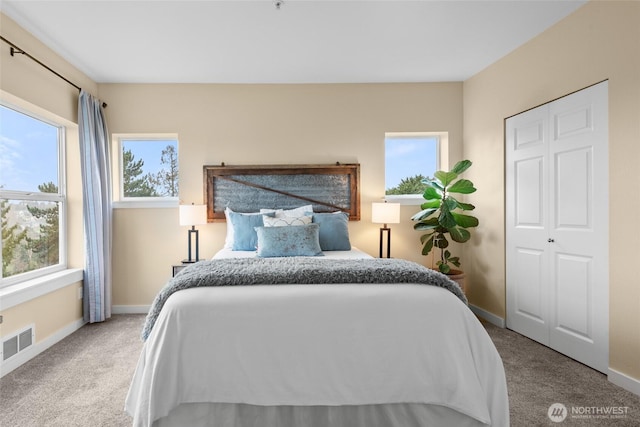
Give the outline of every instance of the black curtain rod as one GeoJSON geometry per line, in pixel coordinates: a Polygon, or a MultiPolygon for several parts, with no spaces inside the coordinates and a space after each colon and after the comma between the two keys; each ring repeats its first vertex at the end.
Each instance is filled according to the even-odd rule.
{"type": "MultiPolygon", "coordinates": [[[[16,53],[24,55],[46,69],[69,84],[74,87],[81,92],[82,88],[48,66],[19,47],[12,42],[0,35],[0,39],[9,45],[10,45],[10,55],[14,57],[16,53]]],[[[101,107],[106,108],[107,104],[103,102],[101,107]]]]}

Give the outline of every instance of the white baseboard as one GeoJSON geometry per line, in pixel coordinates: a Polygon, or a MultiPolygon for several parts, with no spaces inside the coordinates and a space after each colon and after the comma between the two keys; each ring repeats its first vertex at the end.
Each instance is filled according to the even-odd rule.
{"type": "Polygon", "coordinates": [[[112,305],[112,314],[147,314],[150,309],[150,305],[112,305]]]}
{"type": "Polygon", "coordinates": [[[506,328],[506,323],[504,319],[492,313],[478,307],[469,304],[469,307],[473,313],[492,324],[498,327],[502,328],[506,328]]]}
{"type": "Polygon", "coordinates": [[[609,367],[608,376],[608,380],[614,384],[618,386],[639,396],[640,396],[640,380],[631,377],[627,375],[617,371],[609,367]]]}
{"type": "Polygon", "coordinates": [[[31,346],[13,356],[6,361],[0,362],[0,378],[14,370],[35,357],[82,327],[86,323],[82,318],[69,324],[43,340],[35,343],[31,346]]]}

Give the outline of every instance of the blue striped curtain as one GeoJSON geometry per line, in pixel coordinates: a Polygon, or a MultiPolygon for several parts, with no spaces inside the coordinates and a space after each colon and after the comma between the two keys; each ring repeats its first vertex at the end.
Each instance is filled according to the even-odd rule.
{"type": "Polygon", "coordinates": [[[111,263],[112,233],[111,176],[109,141],[108,132],[101,101],[84,91],[80,91],[78,115],[83,195],[83,213],[85,248],[85,258],[83,304],[84,320],[92,323],[103,321],[111,317],[111,263]]]}

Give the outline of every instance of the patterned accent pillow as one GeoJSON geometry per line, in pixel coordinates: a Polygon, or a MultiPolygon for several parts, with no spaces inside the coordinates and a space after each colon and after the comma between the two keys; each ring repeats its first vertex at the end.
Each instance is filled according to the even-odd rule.
{"type": "Polygon", "coordinates": [[[257,256],[262,257],[279,257],[302,256],[323,256],[319,242],[319,227],[318,223],[298,226],[262,227],[255,227],[258,238],[258,243],[257,256]]]}
{"type": "Polygon", "coordinates": [[[267,215],[263,215],[264,227],[294,226],[312,224],[312,217],[307,215],[305,216],[292,216],[272,217],[267,215]]]}

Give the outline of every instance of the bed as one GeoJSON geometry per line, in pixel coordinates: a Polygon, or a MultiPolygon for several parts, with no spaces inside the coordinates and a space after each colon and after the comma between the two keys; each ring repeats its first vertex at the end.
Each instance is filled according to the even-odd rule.
{"type": "Polygon", "coordinates": [[[343,427],[480,426],[509,426],[506,382],[501,359],[485,330],[467,306],[465,296],[455,282],[438,273],[406,260],[376,259],[351,246],[346,229],[347,214],[315,214],[307,207],[301,210],[237,213],[227,210],[227,243],[212,259],[185,268],[160,291],[148,315],[142,334],[145,341],[125,404],[135,426],[343,427]]]}

